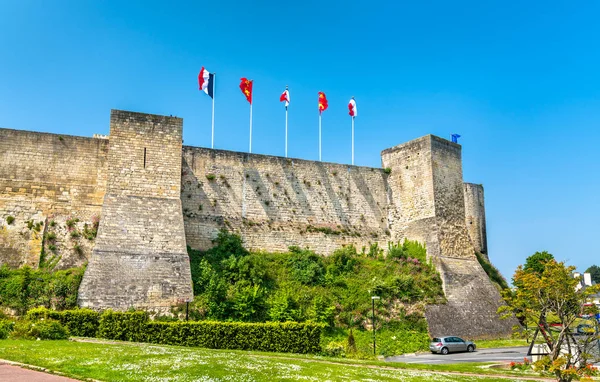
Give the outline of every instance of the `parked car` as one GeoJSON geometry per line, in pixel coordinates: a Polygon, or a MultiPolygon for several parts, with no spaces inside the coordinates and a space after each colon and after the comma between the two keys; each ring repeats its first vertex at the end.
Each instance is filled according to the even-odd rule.
{"type": "Polygon", "coordinates": [[[450,352],[455,352],[466,351],[471,352],[475,351],[476,347],[474,343],[470,341],[466,341],[458,337],[449,336],[447,337],[441,337],[433,338],[430,343],[430,352],[435,353],[447,354],[450,352]]]}
{"type": "Polygon", "coordinates": [[[581,324],[577,326],[576,331],[577,334],[592,334],[596,331],[595,330],[591,325],[585,324],[581,324]]]}

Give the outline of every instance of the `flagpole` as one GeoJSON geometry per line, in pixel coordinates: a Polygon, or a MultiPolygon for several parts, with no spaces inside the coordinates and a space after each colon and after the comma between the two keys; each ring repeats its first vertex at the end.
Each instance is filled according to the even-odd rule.
{"type": "Polygon", "coordinates": [[[212,84],[213,88],[212,107],[212,121],[211,140],[211,148],[214,149],[214,109],[215,101],[214,99],[215,95],[216,73],[213,73],[213,82],[212,84]]]}
{"type": "Polygon", "coordinates": [[[287,159],[288,155],[288,106],[286,106],[285,121],[285,156],[287,159]]]}
{"type": "Polygon", "coordinates": [[[249,149],[249,153],[252,153],[252,102],[250,105],[250,138],[249,149]]]}
{"type": "Polygon", "coordinates": [[[354,165],[354,121],[355,117],[353,115],[352,120],[352,165],[354,165]]]}
{"type": "Polygon", "coordinates": [[[323,160],[322,159],[321,150],[321,112],[319,115],[319,161],[323,160]]]}

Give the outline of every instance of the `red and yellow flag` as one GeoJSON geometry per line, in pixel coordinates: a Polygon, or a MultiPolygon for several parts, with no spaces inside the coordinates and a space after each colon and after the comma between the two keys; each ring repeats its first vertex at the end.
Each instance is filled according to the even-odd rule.
{"type": "Polygon", "coordinates": [[[252,103],[252,87],[253,81],[246,78],[241,78],[240,88],[242,92],[245,96],[247,100],[251,105],[252,103]]]}
{"type": "Polygon", "coordinates": [[[326,96],[324,92],[318,92],[319,98],[319,104],[318,102],[319,112],[320,114],[325,110],[328,108],[328,102],[326,98],[326,96]]]}

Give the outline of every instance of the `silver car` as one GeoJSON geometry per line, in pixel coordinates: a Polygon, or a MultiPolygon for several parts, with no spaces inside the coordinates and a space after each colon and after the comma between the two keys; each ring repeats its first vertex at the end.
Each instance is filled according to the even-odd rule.
{"type": "Polygon", "coordinates": [[[432,353],[436,353],[447,354],[450,352],[455,352],[466,351],[471,352],[475,351],[476,346],[473,342],[469,341],[465,341],[461,338],[452,336],[446,337],[432,338],[429,348],[432,353]]]}

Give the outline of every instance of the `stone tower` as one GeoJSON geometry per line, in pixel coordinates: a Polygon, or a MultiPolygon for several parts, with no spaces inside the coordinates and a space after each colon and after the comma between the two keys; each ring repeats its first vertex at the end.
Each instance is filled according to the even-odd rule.
{"type": "Polygon", "coordinates": [[[187,253],[180,194],[182,143],[182,119],[169,117],[111,110],[107,187],[102,208],[102,217],[95,246],[79,290],[79,306],[97,309],[127,309],[131,307],[155,310],[167,310],[172,305],[192,300],[192,290],[189,260],[187,253]]]}
{"type": "MultiPolygon", "coordinates": [[[[392,168],[388,181],[390,190],[390,228],[394,238],[406,238],[426,243],[428,254],[440,273],[448,303],[441,305],[431,305],[426,308],[426,316],[431,336],[456,335],[472,338],[501,336],[510,334],[514,320],[498,320],[497,310],[502,304],[501,296],[475,257],[475,249],[465,219],[465,188],[462,175],[461,146],[435,136],[429,135],[383,151],[382,156],[383,167],[392,168]]],[[[474,244],[479,247],[484,239],[474,244]]],[[[470,207],[472,198],[467,198],[470,207]]],[[[482,211],[483,205],[476,210],[482,211]]]]}

